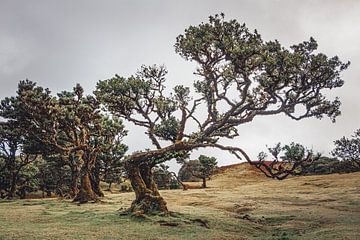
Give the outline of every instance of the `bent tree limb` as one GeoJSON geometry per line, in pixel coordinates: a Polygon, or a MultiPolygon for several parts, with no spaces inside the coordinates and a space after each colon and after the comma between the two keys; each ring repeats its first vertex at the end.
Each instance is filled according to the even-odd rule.
{"type": "Polygon", "coordinates": [[[183,190],[188,190],[188,188],[180,179],[175,172],[170,172],[170,174],[172,174],[180,185],[182,186],[183,190]]]}
{"type": "Polygon", "coordinates": [[[190,88],[182,85],[175,86],[171,94],[166,95],[164,90],[167,71],[164,66],[144,66],[134,75],[127,77],[116,75],[112,78],[98,82],[95,92],[97,99],[115,116],[121,117],[138,126],[144,128],[155,149],[151,150],[136,152],[128,156],[126,160],[127,170],[135,190],[136,198],[130,210],[140,210],[145,212],[158,211],[167,211],[165,201],[160,197],[157,189],[152,180],[151,168],[157,164],[170,160],[199,148],[211,147],[227,151],[239,159],[243,158],[251,164],[263,171],[266,176],[283,180],[303,163],[295,163],[290,167],[279,168],[279,163],[266,165],[264,161],[252,162],[241,148],[220,145],[221,139],[235,139],[239,136],[237,127],[260,117],[280,114],[284,114],[292,119],[297,120],[314,117],[319,119],[327,116],[333,121],[341,114],[339,98],[329,99],[323,92],[343,86],[344,82],[339,74],[349,66],[350,62],[342,63],[337,56],[329,57],[316,51],[318,46],[314,39],[296,44],[287,49],[277,41],[264,41],[255,29],[253,33],[244,25],[234,20],[226,21],[223,14],[208,17],[210,22],[190,27],[176,39],[175,51],[186,60],[195,62],[197,66],[195,74],[198,79],[193,83],[193,90],[197,93],[191,92],[190,88]],[[166,147],[161,146],[165,141],[166,147]]]}

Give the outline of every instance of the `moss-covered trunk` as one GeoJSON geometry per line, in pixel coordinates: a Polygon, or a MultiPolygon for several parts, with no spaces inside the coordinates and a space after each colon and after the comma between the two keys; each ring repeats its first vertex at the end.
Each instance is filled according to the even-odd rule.
{"type": "Polygon", "coordinates": [[[91,177],[92,171],[94,167],[96,159],[96,155],[94,155],[89,151],[82,151],[80,152],[79,152],[78,156],[81,160],[82,164],[80,172],[80,186],[79,191],[75,197],[74,200],[75,202],[84,203],[90,202],[94,202],[98,201],[98,196],[94,190],[93,187],[91,177]]]}
{"type": "Polygon", "coordinates": [[[100,197],[104,197],[104,194],[102,190],[101,191],[100,182],[100,164],[97,162],[96,162],[94,167],[90,176],[91,183],[93,191],[100,197]]]}
{"type": "Polygon", "coordinates": [[[78,193],[79,191],[78,184],[80,176],[80,173],[77,167],[71,167],[72,169],[71,174],[71,178],[70,195],[71,197],[75,197],[78,193]]]}
{"type": "Polygon", "coordinates": [[[81,174],[80,183],[80,187],[79,191],[74,199],[75,202],[84,203],[96,201],[98,200],[98,196],[97,195],[93,190],[91,183],[90,177],[90,173],[88,169],[82,169],[81,174]]]}
{"type": "Polygon", "coordinates": [[[128,163],[127,170],[131,184],[136,195],[136,199],[132,203],[130,210],[131,212],[146,213],[164,212],[168,212],[166,201],[161,197],[156,184],[153,179],[152,166],[146,165],[148,164],[143,164],[139,166],[132,165],[131,163],[128,163]]]}

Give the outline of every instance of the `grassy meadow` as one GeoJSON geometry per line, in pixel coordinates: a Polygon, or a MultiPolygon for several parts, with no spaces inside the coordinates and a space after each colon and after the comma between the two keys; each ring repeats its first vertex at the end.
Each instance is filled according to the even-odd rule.
{"type": "MultiPolygon", "coordinates": [[[[209,188],[205,189],[175,190],[164,190],[160,192],[167,201],[171,214],[167,216],[160,215],[141,217],[131,217],[120,213],[130,205],[135,193],[107,193],[102,202],[79,205],[75,204],[68,200],[54,198],[42,199],[32,199],[9,201],[4,200],[0,201],[0,239],[139,239],[270,239],[274,240],[299,239],[360,239],[360,173],[323,175],[291,178],[281,181],[267,179],[244,164],[240,164],[227,169],[213,177],[208,184],[209,188]]],[[[201,183],[191,183],[195,185],[201,183]]]]}

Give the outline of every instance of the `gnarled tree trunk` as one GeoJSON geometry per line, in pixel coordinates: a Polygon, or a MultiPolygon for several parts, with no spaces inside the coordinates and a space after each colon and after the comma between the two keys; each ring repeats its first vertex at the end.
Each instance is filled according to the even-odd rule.
{"type": "Polygon", "coordinates": [[[79,191],[73,201],[81,203],[94,202],[98,201],[98,196],[94,190],[93,188],[92,179],[92,171],[94,167],[96,159],[96,155],[95,155],[88,151],[80,151],[77,153],[77,157],[81,160],[80,161],[78,161],[82,163],[80,173],[80,187],[79,191]]]}
{"type": "Polygon", "coordinates": [[[145,163],[138,166],[130,162],[128,162],[126,167],[132,187],[135,192],[136,198],[131,205],[130,211],[134,213],[136,212],[145,213],[168,212],[166,201],[161,197],[156,184],[153,178],[152,167],[145,163]]]}
{"type": "Polygon", "coordinates": [[[72,167],[71,176],[71,180],[70,193],[70,197],[76,197],[79,191],[78,184],[80,172],[79,171],[77,168],[78,167],[72,167]]]}
{"type": "Polygon", "coordinates": [[[90,177],[90,172],[87,167],[83,167],[82,172],[81,170],[80,187],[79,191],[73,201],[76,202],[82,203],[86,203],[92,201],[96,201],[98,200],[98,196],[97,195],[93,190],[90,177]]]}
{"type": "Polygon", "coordinates": [[[101,191],[100,182],[100,167],[98,163],[99,162],[96,162],[94,167],[90,176],[91,183],[93,191],[100,197],[104,197],[105,196],[102,190],[101,191]]]}

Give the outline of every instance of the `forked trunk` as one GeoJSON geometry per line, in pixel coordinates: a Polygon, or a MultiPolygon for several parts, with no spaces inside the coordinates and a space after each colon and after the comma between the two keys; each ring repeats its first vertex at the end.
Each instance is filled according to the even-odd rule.
{"type": "Polygon", "coordinates": [[[156,184],[153,178],[152,167],[146,164],[142,164],[141,166],[135,166],[128,162],[127,170],[131,184],[135,193],[136,197],[131,206],[130,211],[134,213],[147,213],[145,214],[160,212],[168,212],[166,201],[161,197],[156,184]]]}
{"type": "Polygon", "coordinates": [[[84,168],[81,172],[81,182],[79,191],[73,201],[81,203],[94,202],[98,200],[98,196],[96,194],[93,190],[91,183],[89,170],[85,169],[84,168]]]}

